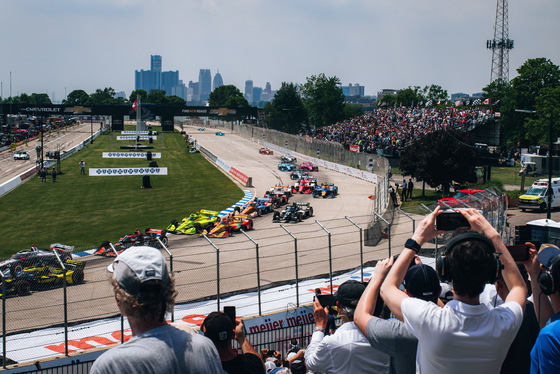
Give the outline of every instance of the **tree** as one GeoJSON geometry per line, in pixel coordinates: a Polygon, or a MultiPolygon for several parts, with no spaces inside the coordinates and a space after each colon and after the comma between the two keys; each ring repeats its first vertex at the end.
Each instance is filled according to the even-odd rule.
{"type": "Polygon", "coordinates": [[[139,89],[132,91],[129,97],[129,103],[134,103],[136,100],[139,95],[142,101],[146,99],[148,95],[147,91],[142,89],[139,89]]]}
{"type": "Polygon", "coordinates": [[[438,85],[433,84],[429,86],[425,86],[422,90],[418,91],[425,101],[430,100],[435,104],[439,101],[444,101],[448,100],[448,92],[438,85]]]}
{"type": "Polygon", "coordinates": [[[295,84],[283,82],[280,89],[276,93],[272,101],[266,104],[264,109],[266,117],[266,122],[269,127],[276,130],[288,133],[295,134],[299,133],[302,129],[302,125],[306,122],[307,116],[305,108],[297,87],[295,84]]]}
{"type": "Polygon", "coordinates": [[[244,97],[240,90],[236,86],[232,85],[224,85],[217,88],[210,93],[208,102],[210,106],[223,107],[228,107],[232,108],[237,107],[246,107],[250,106],[248,102],[244,97]]]}
{"type": "Polygon", "coordinates": [[[148,94],[146,98],[143,102],[147,103],[163,105],[167,104],[168,101],[166,95],[166,91],[164,90],[154,89],[156,90],[151,90],[148,94]]]}
{"type": "Polygon", "coordinates": [[[90,98],[88,94],[83,90],[73,90],[67,95],[66,99],[62,101],[63,104],[68,105],[87,105],[89,101],[90,98]]]}
{"type": "Polygon", "coordinates": [[[112,87],[108,87],[103,89],[97,89],[94,93],[90,95],[89,105],[102,105],[113,104],[115,101],[115,91],[112,87]]]}
{"type": "Polygon", "coordinates": [[[178,96],[174,95],[167,97],[168,101],[168,105],[186,106],[186,101],[182,98],[178,96]]]}
{"type": "Polygon", "coordinates": [[[397,100],[395,95],[390,94],[386,94],[377,100],[377,107],[380,108],[384,108],[393,107],[395,104],[397,100]]]}
{"type": "Polygon", "coordinates": [[[418,87],[415,87],[415,89],[410,87],[401,90],[400,89],[396,96],[396,102],[398,106],[402,105],[407,106],[412,106],[419,103],[422,99],[422,95],[419,95],[418,87]]]}
{"type": "MultiPolygon", "coordinates": [[[[521,67],[517,69],[518,75],[510,81],[510,87],[507,91],[501,109],[501,128],[502,142],[507,148],[525,147],[534,144],[533,142],[538,140],[539,136],[529,128],[531,121],[535,120],[534,116],[516,112],[516,109],[527,110],[537,110],[537,104],[541,95],[554,95],[553,91],[548,90],[560,86],[560,70],[558,66],[553,64],[549,59],[544,58],[528,59],[521,67]]],[[[542,113],[542,116],[547,116],[547,113],[542,113]]]]}
{"type": "Polygon", "coordinates": [[[467,145],[470,141],[468,134],[462,133],[450,128],[446,130],[441,130],[427,134],[406,147],[401,157],[400,166],[403,175],[408,175],[425,182],[432,187],[442,186],[444,193],[448,191],[452,181],[462,183],[476,181],[475,171],[477,152],[474,147],[467,145]]]}
{"type": "Polygon", "coordinates": [[[541,92],[536,101],[536,114],[526,119],[524,127],[526,134],[526,138],[531,144],[548,143],[549,126],[552,126],[552,140],[554,141],[560,137],[560,86],[552,88],[544,88],[541,92]]]}
{"type": "Polygon", "coordinates": [[[344,108],[344,118],[349,118],[358,117],[364,114],[364,110],[362,106],[358,104],[345,103],[344,108]]]}
{"type": "Polygon", "coordinates": [[[332,124],[344,119],[344,96],[340,84],[339,78],[335,77],[327,77],[322,72],[320,75],[308,77],[306,82],[302,87],[302,92],[303,102],[307,111],[309,122],[312,126],[321,127],[332,124]]]}

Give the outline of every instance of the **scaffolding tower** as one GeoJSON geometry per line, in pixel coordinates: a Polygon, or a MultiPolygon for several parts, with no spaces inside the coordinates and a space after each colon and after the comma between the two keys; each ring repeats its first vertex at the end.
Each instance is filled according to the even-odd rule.
{"type": "Polygon", "coordinates": [[[508,30],[508,4],[507,0],[497,0],[496,15],[494,30],[494,38],[491,40],[487,40],[486,47],[492,50],[492,62],[490,83],[500,78],[505,82],[509,81],[509,52],[514,46],[514,40],[509,39],[508,30]]]}

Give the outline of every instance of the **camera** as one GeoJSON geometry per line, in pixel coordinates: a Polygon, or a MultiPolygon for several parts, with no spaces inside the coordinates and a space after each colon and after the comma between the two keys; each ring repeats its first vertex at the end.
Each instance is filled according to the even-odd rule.
{"type": "Polygon", "coordinates": [[[320,295],[316,295],[317,298],[322,307],[327,307],[332,306],[336,304],[336,302],[333,295],[325,294],[327,295],[318,294],[320,295]]]}
{"type": "Polygon", "coordinates": [[[451,210],[446,210],[439,214],[436,218],[436,229],[446,231],[452,231],[457,229],[461,227],[470,227],[468,220],[459,212],[451,210]]]}
{"type": "Polygon", "coordinates": [[[516,262],[521,262],[525,261],[529,259],[529,251],[530,247],[524,244],[520,245],[510,245],[506,246],[512,257],[516,262]]]}
{"type": "Polygon", "coordinates": [[[236,320],[236,307],[234,306],[224,306],[224,311],[223,309],[224,314],[228,315],[234,324],[235,324],[236,320]]]}

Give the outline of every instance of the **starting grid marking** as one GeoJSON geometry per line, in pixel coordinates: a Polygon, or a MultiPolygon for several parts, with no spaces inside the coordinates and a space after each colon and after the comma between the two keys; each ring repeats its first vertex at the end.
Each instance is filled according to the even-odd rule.
{"type": "Polygon", "coordinates": [[[144,140],[148,140],[150,139],[157,140],[157,136],[153,135],[145,135],[135,136],[131,136],[125,135],[127,136],[116,136],[117,140],[137,140],[135,139],[144,140]]]}
{"type": "Polygon", "coordinates": [[[144,168],[89,168],[89,176],[114,176],[137,175],[167,175],[167,167],[148,167],[144,168]]]}
{"type": "MultiPolygon", "coordinates": [[[[241,206],[245,204],[253,198],[252,193],[248,190],[243,190],[244,194],[244,197],[231,207],[224,210],[219,213],[219,216],[223,216],[232,213],[235,207],[237,206],[241,206]]],[[[89,255],[92,255],[96,250],[96,248],[93,249],[71,254],[74,256],[81,257],[89,255]]]]}

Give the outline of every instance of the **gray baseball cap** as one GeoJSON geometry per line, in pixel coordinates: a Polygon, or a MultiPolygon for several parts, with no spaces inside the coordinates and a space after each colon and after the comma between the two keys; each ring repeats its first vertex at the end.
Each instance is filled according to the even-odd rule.
{"type": "Polygon", "coordinates": [[[134,246],[129,248],[116,257],[114,261],[108,266],[107,270],[113,274],[117,283],[124,291],[133,296],[138,295],[142,284],[148,281],[160,281],[163,288],[169,283],[169,274],[167,268],[165,259],[159,250],[155,248],[146,246],[134,246]]]}

